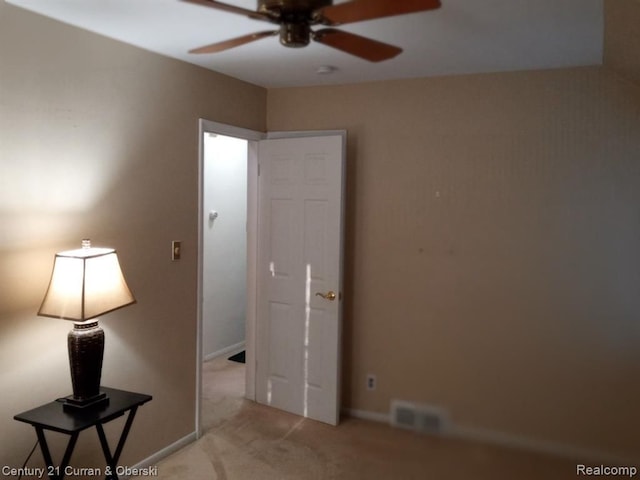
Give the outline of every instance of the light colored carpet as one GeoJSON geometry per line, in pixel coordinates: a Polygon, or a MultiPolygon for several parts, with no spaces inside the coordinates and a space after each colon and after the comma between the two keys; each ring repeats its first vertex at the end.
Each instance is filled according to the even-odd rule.
{"type": "Polygon", "coordinates": [[[203,412],[205,436],[159,463],[157,479],[185,478],[192,480],[305,480],[309,479],[442,480],[513,480],[549,480],[575,478],[575,461],[465,441],[421,435],[362,420],[346,418],[337,428],[285,413],[244,399],[244,365],[220,359],[205,363],[203,412]]]}

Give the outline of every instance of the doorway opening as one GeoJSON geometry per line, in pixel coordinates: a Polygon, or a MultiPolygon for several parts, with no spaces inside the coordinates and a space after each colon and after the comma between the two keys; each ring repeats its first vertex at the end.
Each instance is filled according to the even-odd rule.
{"type": "Polygon", "coordinates": [[[200,120],[199,254],[197,384],[196,401],[196,433],[198,437],[203,434],[203,427],[211,426],[210,409],[203,410],[203,406],[217,401],[225,395],[254,399],[253,340],[253,326],[255,307],[255,243],[257,162],[256,157],[256,141],[262,137],[261,133],[204,120],[200,120]],[[226,359],[245,350],[245,364],[231,362],[226,359]],[[219,381],[222,375],[229,381],[219,381]]]}
{"type": "Polygon", "coordinates": [[[247,293],[247,188],[248,140],[209,132],[203,134],[203,186],[202,207],[204,215],[201,241],[202,245],[202,349],[203,356],[202,375],[203,431],[215,427],[220,420],[220,415],[227,415],[240,407],[245,394],[246,372],[245,364],[247,293]]]}
{"type": "Polygon", "coordinates": [[[206,132],[203,139],[204,151],[203,208],[205,215],[202,239],[203,246],[202,277],[203,360],[207,361],[218,357],[236,354],[245,350],[246,286],[247,254],[246,249],[247,193],[247,154],[248,142],[243,139],[206,132]]]}

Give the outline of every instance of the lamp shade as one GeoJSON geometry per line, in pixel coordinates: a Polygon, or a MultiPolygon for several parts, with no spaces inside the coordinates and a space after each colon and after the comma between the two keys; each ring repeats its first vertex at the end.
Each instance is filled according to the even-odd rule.
{"type": "Polygon", "coordinates": [[[70,320],[80,322],[88,320],[131,304],[136,301],[127,285],[121,270],[115,250],[110,248],[99,248],[85,247],[85,248],[57,253],[55,257],[53,270],[50,282],[38,315],[43,316],[70,320]]]}

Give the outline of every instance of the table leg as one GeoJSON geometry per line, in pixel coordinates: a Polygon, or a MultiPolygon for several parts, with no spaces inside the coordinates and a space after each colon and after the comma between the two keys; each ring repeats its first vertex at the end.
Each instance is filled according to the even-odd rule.
{"type": "Polygon", "coordinates": [[[120,457],[133,422],[137,411],[138,406],[134,406],[130,411],[128,416],[120,438],[118,443],[114,457],[114,461],[117,463],[120,457]]]}
{"type": "Polygon", "coordinates": [[[117,462],[111,454],[110,450],[102,424],[98,423],[96,427],[105,459],[107,464],[107,469],[105,473],[108,473],[105,477],[106,480],[119,480],[116,472],[117,468],[117,462]]]}
{"type": "Polygon", "coordinates": [[[60,465],[56,467],[53,462],[49,448],[46,439],[43,428],[38,426],[34,426],[47,469],[47,474],[51,480],[62,480],[64,477],[66,468],[69,464],[79,433],[78,432],[71,434],[60,465]]]}
{"type": "Polygon", "coordinates": [[[110,470],[110,474],[106,476],[107,480],[118,480],[117,471],[118,461],[123,449],[134,419],[137,409],[137,405],[130,410],[115,451],[115,454],[112,456],[104,430],[101,423],[96,424],[96,427],[103,452],[107,465],[110,470]]]}

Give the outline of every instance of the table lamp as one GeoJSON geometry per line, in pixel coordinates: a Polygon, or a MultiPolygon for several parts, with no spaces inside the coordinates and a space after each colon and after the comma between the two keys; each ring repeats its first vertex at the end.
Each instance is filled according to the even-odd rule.
{"type": "Polygon", "coordinates": [[[127,285],[121,270],[115,249],[109,248],[93,248],[89,240],[83,240],[81,249],[60,252],[55,255],[52,276],[38,315],[48,317],[70,320],[74,322],[74,326],[68,335],[68,348],[73,394],[63,399],[65,410],[78,410],[101,407],[108,403],[108,396],[100,390],[100,384],[104,347],[104,332],[98,323],[97,317],[137,302],[127,285]]]}

